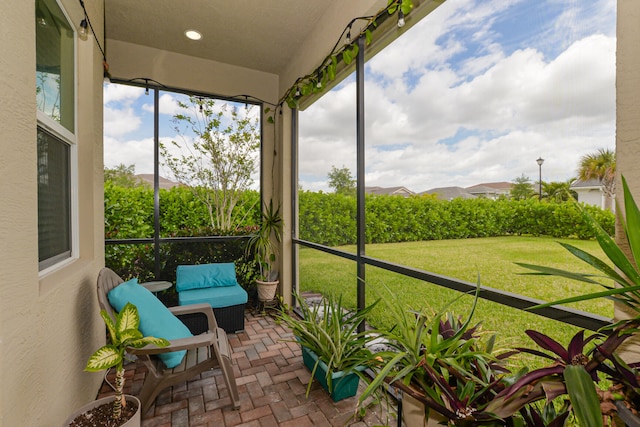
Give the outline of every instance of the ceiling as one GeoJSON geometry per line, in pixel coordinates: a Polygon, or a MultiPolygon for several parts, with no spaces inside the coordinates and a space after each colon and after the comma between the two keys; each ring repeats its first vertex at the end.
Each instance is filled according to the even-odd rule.
{"type": "Polygon", "coordinates": [[[105,0],[106,37],[113,39],[230,64],[275,74],[281,73],[305,40],[324,12],[334,4],[343,0],[124,0],[105,0]],[[203,36],[199,42],[186,39],[184,32],[190,28],[199,31],[203,36]]]}

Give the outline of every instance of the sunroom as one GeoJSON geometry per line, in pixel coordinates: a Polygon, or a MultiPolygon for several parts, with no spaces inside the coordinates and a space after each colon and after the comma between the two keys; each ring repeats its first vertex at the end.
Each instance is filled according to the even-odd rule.
{"type": "MultiPolygon", "coordinates": [[[[4,148],[0,161],[4,174],[2,218],[4,253],[0,332],[2,396],[0,400],[0,423],[4,425],[58,425],[89,396],[95,396],[103,378],[82,371],[88,355],[105,340],[95,294],[95,280],[104,263],[104,193],[103,82],[107,72],[114,82],[129,83],[155,90],[161,86],[201,94],[249,101],[263,108],[263,131],[260,181],[264,200],[274,199],[281,206],[286,226],[280,256],[281,293],[289,302],[298,282],[297,255],[300,246],[310,246],[324,253],[332,250],[300,239],[297,233],[297,170],[299,113],[355,71],[359,94],[352,100],[354,112],[361,113],[364,81],[357,77],[366,61],[443,5],[441,1],[413,1],[411,12],[402,17],[386,11],[387,1],[316,1],[309,4],[292,1],[235,2],[222,5],[201,1],[182,4],[166,0],[152,2],[113,0],[87,2],[72,0],[41,0],[13,5],[0,19],[3,36],[2,120],[4,148]],[[49,246],[44,244],[39,221],[44,200],[60,201],[60,197],[68,202],[62,221],[68,228],[56,228],[49,246]],[[41,108],[42,97],[34,98],[39,86],[35,71],[57,73],[62,91],[58,111],[41,108]],[[68,160],[63,194],[41,193],[46,180],[39,174],[57,154],[68,160]],[[334,46],[359,46],[347,62],[344,53],[338,54],[335,69],[328,71],[334,46]],[[298,88],[310,92],[308,84],[317,85],[319,75],[323,89],[296,99],[298,88]],[[185,30],[200,30],[202,41],[187,40],[185,30]],[[365,30],[378,14],[376,25],[365,30]],[[80,32],[86,31],[86,40],[80,40],[80,32]],[[52,34],[42,29],[54,25],[52,34]],[[335,73],[335,80],[323,77],[335,73]]],[[[639,149],[640,58],[635,49],[640,43],[639,4],[622,0],[617,3],[616,123],[617,181],[624,174],[634,194],[640,194],[639,149]]],[[[354,252],[333,254],[347,260],[356,277],[365,278],[366,268],[382,268],[410,277],[468,290],[465,285],[412,268],[364,255],[364,229],[357,230],[362,241],[354,252]]],[[[356,119],[353,125],[353,146],[365,146],[364,122],[356,119]]],[[[365,165],[362,157],[356,167],[357,191],[363,196],[365,165]]],[[[350,291],[364,305],[364,282],[354,279],[350,291]]],[[[504,294],[487,292],[484,296],[504,302],[504,294]]],[[[58,206],[52,201],[53,219],[60,220],[58,206]]]]}

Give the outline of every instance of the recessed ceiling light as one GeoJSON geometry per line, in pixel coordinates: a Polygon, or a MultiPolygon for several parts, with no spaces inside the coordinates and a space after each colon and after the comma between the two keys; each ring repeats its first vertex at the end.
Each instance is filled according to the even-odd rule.
{"type": "Polygon", "coordinates": [[[199,40],[202,38],[202,34],[199,32],[195,30],[186,30],[185,33],[186,37],[192,40],[199,40]]]}

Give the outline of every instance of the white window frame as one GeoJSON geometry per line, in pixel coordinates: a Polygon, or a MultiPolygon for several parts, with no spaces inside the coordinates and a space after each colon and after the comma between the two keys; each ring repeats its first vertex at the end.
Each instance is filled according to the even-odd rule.
{"type": "Polygon", "coordinates": [[[72,132],[43,112],[37,109],[37,126],[41,127],[60,139],[69,146],[70,154],[70,169],[69,173],[70,185],[70,247],[70,255],[61,259],[54,257],[48,260],[53,263],[46,262],[38,264],[39,274],[40,278],[52,272],[60,269],[72,263],[79,258],[79,237],[78,160],[77,137],[78,129],[78,36],[76,27],[73,23],[64,7],[59,0],[55,0],[71,28],[74,29],[73,65],[74,75],[74,106],[74,130],[72,132]]]}

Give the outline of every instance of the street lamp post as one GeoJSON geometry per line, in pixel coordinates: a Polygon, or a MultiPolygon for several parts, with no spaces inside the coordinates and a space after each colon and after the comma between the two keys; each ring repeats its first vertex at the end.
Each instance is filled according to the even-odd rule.
{"type": "Polygon", "coordinates": [[[536,160],[536,161],[539,166],[539,200],[543,199],[542,198],[542,186],[541,169],[543,162],[544,164],[544,159],[541,158],[541,157],[536,160]]]}

